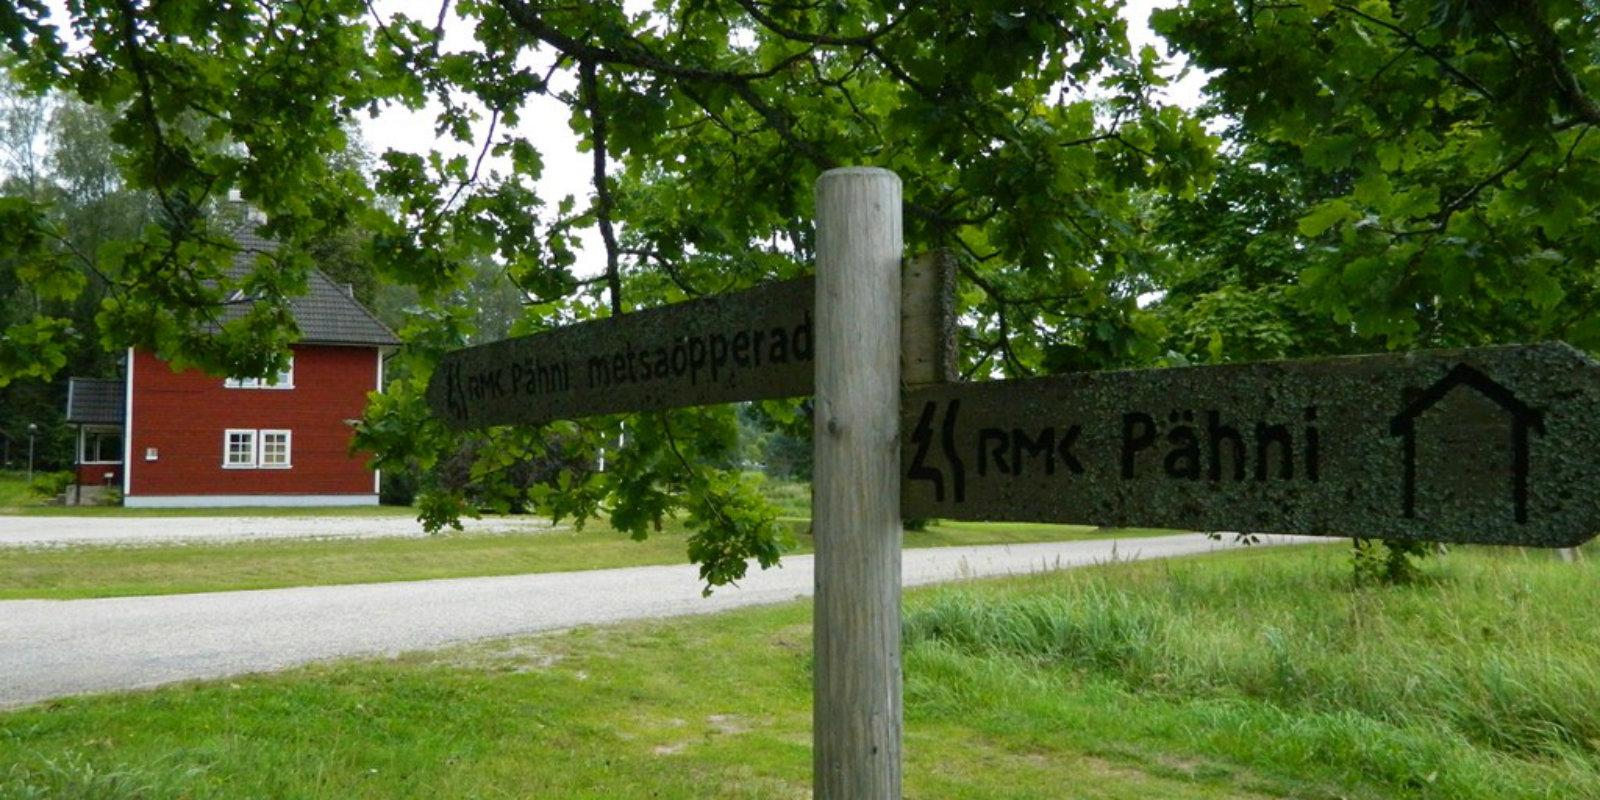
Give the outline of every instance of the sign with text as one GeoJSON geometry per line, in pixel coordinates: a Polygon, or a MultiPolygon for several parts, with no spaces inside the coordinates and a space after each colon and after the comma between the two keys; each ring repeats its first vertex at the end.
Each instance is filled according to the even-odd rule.
{"type": "Polygon", "coordinates": [[[807,277],[604,319],[451,352],[442,359],[428,386],[427,402],[448,425],[459,429],[512,424],[534,424],[593,415],[809,395],[814,385],[812,315],[815,280],[807,277]]]}
{"type": "Polygon", "coordinates": [[[1550,344],[1239,365],[1078,374],[1026,380],[934,386],[906,393],[902,413],[902,513],[907,517],[1054,522],[1567,547],[1588,540],[1600,524],[1600,364],[1564,344],[1550,344]]]}

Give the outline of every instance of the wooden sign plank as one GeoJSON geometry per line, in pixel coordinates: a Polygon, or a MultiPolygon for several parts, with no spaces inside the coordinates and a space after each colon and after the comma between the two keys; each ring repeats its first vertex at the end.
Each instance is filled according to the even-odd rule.
{"type": "MultiPolygon", "coordinates": [[[[462,429],[511,424],[533,424],[593,415],[811,395],[814,387],[814,278],[806,277],[671,305],[451,352],[442,359],[429,385],[427,399],[434,412],[454,428],[462,429]]],[[[909,260],[904,267],[901,353],[908,384],[953,380],[955,367],[954,260],[949,252],[937,251],[909,260]]]]}
{"type": "Polygon", "coordinates": [[[512,424],[534,424],[586,416],[807,395],[813,393],[813,278],[807,277],[585,323],[538,334],[499,341],[446,354],[431,379],[427,394],[428,403],[449,426],[459,429],[512,424]]]}
{"type": "Polygon", "coordinates": [[[1080,374],[1025,380],[925,387],[906,393],[902,410],[902,512],[907,517],[1056,522],[1564,547],[1587,541],[1600,525],[1600,368],[1587,356],[1563,343],[1242,365],[1080,374]]]}

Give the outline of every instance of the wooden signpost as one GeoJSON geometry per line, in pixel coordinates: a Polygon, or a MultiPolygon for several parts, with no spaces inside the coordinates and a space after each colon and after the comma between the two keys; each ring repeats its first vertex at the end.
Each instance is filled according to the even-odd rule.
{"type": "Polygon", "coordinates": [[[905,471],[902,512],[909,517],[1067,522],[1216,531],[1247,531],[1553,547],[1575,547],[1600,529],[1600,367],[1570,346],[1549,344],[1222,366],[1079,374],[1026,380],[936,386],[909,392],[905,400],[902,452],[905,471]]]}
{"type": "Polygon", "coordinates": [[[826,172],[816,190],[817,278],[798,279],[447,353],[430,381],[426,400],[447,424],[458,429],[545,422],[585,416],[816,394],[813,523],[817,590],[815,604],[814,792],[818,798],[899,798],[901,753],[899,432],[902,350],[913,385],[947,377],[953,366],[951,266],[943,257],[920,258],[905,270],[908,301],[902,318],[901,186],[898,177],[884,169],[852,168],[826,172]]]}
{"type": "Polygon", "coordinates": [[[885,170],[854,168],[825,172],[816,184],[817,278],[793,280],[457,351],[445,357],[429,385],[428,402],[449,425],[461,429],[814,394],[815,677],[814,796],[828,800],[898,798],[901,787],[900,516],[1078,523],[1563,547],[1576,546],[1600,528],[1600,364],[1562,344],[1191,368],[1096,373],[968,384],[954,382],[950,264],[939,257],[920,258],[902,272],[900,181],[885,170]]]}

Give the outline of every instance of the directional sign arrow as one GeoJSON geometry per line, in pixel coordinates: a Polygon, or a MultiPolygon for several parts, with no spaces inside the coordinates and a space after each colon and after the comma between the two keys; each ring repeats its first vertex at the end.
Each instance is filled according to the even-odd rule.
{"type": "Polygon", "coordinates": [[[1080,374],[1027,380],[933,386],[906,393],[902,414],[902,513],[907,517],[1064,522],[1560,547],[1576,546],[1600,528],[1600,364],[1563,343],[1242,365],[1080,374]]]}
{"type": "MultiPolygon", "coordinates": [[[[426,399],[436,415],[457,430],[515,424],[534,425],[558,419],[811,395],[815,385],[814,342],[815,278],[803,277],[467,348],[445,354],[430,381],[426,399]]],[[[903,273],[901,341],[904,380],[912,385],[945,380],[955,374],[954,258],[937,250],[907,261],[903,273]]]]}
{"type": "Polygon", "coordinates": [[[434,373],[426,394],[430,406],[447,424],[459,429],[512,424],[534,424],[593,415],[808,395],[814,384],[812,316],[815,281],[806,277],[500,341],[447,353],[434,373]]]}

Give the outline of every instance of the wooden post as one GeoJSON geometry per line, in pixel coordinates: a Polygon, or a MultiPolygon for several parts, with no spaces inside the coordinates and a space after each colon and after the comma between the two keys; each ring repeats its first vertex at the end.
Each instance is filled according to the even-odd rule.
{"type": "Polygon", "coordinates": [[[901,671],[901,537],[898,427],[900,398],[901,184],[895,173],[870,167],[827,170],[816,183],[816,390],[814,450],[814,517],[816,588],[814,614],[814,796],[822,800],[896,800],[901,794],[902,680],[901,671]]]}
{"type": "Polygon", "coordinates": [[[902,383],[907,388],[916,388],[932,384],[953,382],[958,379],[957,346],[955,335],[954,288],[956,258],[948,251],[940,250],[922,254],[907,261],[902,277],[901,346],[902,383]]]}

